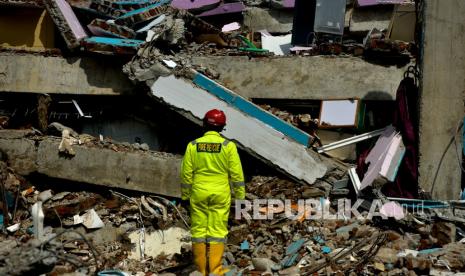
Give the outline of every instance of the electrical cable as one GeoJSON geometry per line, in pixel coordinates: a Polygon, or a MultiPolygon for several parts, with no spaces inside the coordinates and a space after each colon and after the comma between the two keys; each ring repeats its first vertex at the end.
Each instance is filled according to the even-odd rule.
{"type": "MultiPolygon", "coordinates": [[[[461,130],[463,126],[463,122],[460,120],[458,125],[454,134],[451,138],[444,151],[441,156],[438,166],[435,173],[430,191],[431,196],[433,193],[439,172],[442,166],[443,161],[449,149],[456,139],[457,133],[461,130]]],[[[459,159],[459,165],[463,172],[464,170],[459,159]]]]}

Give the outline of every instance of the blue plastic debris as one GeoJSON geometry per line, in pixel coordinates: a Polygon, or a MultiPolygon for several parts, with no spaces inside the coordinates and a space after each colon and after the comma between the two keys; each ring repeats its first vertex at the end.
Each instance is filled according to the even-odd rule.
{"type": "Polygon", "coordinates": [[[137,14],[146,12],[151,9],[159,7],[166,4],[170,2],[169,0],[163,0],[159,2],[146,7],[131,11],[126,13],[122,16],[116,19],[123,19],[137,14]]]}
{"type": "Polygon", "coordinates": [[[292,243],[287,247],[286,251],[286,255],[291,255],[297,253],[304,244],[305,243],[305,239],[300,239],[292,243]]]}
{"type": "Polygon", "coordinates": [[[8,208],[12,209],[14,206],[15,201],[14,196],[11,192],[7,191],[6,194],[6,199],[8,207],[8,208]]]}
{"type": "Polygon", "coordinates": [[[319,243],[321,245],[325,243],[324,239],[320,236],[316,236],[313,238],[315,242],[319,243]]]}
{"type": "Polygon", "coordinates": [[[359,226],[359,223],[358,222],[354,222],[354,223],[344,226],[340,227],[337,229],[336,228],[336,233],[347,233],[353,230],[354,228],[359,226]]]}
{"type": "Polygon", "coordinates": [[[430,249],[425,249],[418,252],[419,255],[423,255],[430,254],[438,252],[442,250],[442,248],[432,248],[430,249]]]}
{"type": "Polygon", "coordinates": [[[0,214],[0,229],[3,228],[4,220],[3,214],[0,214]]]}
{"type": "Polygon", "coordinates": [[[101,44],[109,45],[113,46],[122,47],[134,47],[134,48],[138,47],[146,41],[139,40],[127,39],[123,39],[104,37],[89,37],[91,38],[86,38],[84,41],[88,43],[101,44]]]}
{"type": "Polygon", "coordinates": [[[323,246],[322,249],[322,253],[327,254],[328,254],[332,251],[330,247],[326,246],[323,246]]]}
{"type": "Polygon", "coordinates": [[[281,262],[281,265],[285,268],[289,267],[295,264],[299,256],[299,254],[294,254],[290,256],[286,256],[281,262]]]}
{"type": "Polygon", "coordinates": [[[281,265],[284,267],[289,267],[293,265],[297,262],[300,255],[298,252],[302,247],[304,244],[306,240],[304,239],[300,239],[290,244],[286,249],[286,254],[285,252],[286,257],[281,261],[281,265]]]}
{"type": "Polygon", "coordinates": [[[250,248],[250,246],[247,240],[245,240],[241,243],[240,248],[242,250],[249,250],[250,248]]]}
{"type": "Polygon", "coordinates": [[[126,273],[118,270],[105,270],[97,273],[98,276],[127,276],[130,275],[126,273]]]}

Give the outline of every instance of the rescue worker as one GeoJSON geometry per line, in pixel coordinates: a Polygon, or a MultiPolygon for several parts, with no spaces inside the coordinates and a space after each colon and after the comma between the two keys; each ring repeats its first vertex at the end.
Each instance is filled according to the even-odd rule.
{"type": "Polygon", "coordinates": [[[228,271],[222,267],[222,257],[224,252],[225,240],[228,233],[228,218],[231,205],[231,192],[230,181],[233,188],[235,199],[245,199],[245,186],[241,162],[235,144],[224,138],[219,134],[226,125],[226,116],[222,110],[213,109],[206,113],[203,120],[203,125],[205,132],[203,136],[189,143],[184,156],[181,169],[182,191],[182,199],[185,203],[189,200],[190,208],[192,244],[195,265],[203,275],[207,275],[207,244],[208,246],[208,275],[222,275],[228,271]]]}

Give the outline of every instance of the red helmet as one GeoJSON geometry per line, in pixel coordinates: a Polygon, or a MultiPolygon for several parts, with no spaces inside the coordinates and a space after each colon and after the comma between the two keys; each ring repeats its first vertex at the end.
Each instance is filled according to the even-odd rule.
{"type": "Polygon", "coordinates": [[[223,111],[216,109],[212,109],[205,114],[204,119],[203,119],[205,123],[215,126],[225,126],[226,124],[226,116],[223,111]]]}

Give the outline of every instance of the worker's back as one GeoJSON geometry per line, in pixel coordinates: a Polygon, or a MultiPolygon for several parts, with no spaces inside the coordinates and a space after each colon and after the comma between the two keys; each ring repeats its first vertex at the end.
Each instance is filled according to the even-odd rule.
{"type": "Polygon", "coordinates": [[[211,131],[205,133],[205,135],[191,142],[188,152],[191,154],[193,177],[192,190],[207,190],[213,192],[218,192],[230,191],[228,178],[229,174],[229,155],[230,151],[228,146],[231,142],[220,136],[217,132],[211,131]]]}

